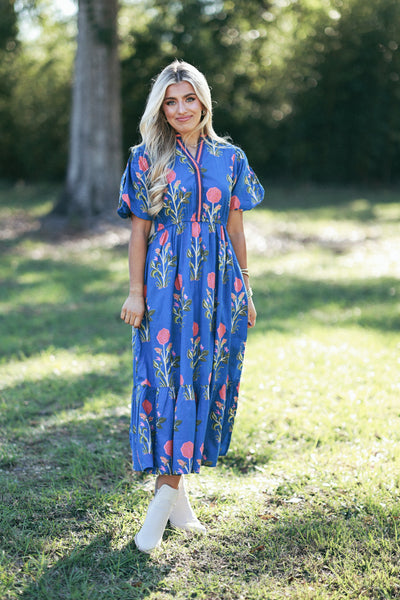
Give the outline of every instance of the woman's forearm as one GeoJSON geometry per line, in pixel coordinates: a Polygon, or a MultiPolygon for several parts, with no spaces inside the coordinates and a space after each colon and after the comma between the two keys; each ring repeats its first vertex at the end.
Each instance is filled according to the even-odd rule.
{"type": "MultiPolygon", "coordinates": [[[[240,211],[231,211],[228,218],[227,229],[230,240],[237,259],[241,269],[247,269],[247,250],[243,222],[243,213],[240,211]]],[[[248,274],[243,274],[243,276],[246,287],[248,287],[249,279],[248,274]]]]}
{"type": "Polygon", "coordinates": [[[147,250],[148,237],[151,225],[151,223],[133,216],[132,221],[132,225],[131,236],[129,244],[129,278],[130,282],[129,291],[129,295],[134,295],[138,294],[143,295],[144,281],[144,273],[147,250]]]}
{"type": "Polygon", "coordinates": [[[243,270],[247,271],[247,250],[243,222],[243,213],[240,211],[230,211],[227,226],[228,233],[232,246],[241,269],[248,297],[248,326],[252,327],[255,325],[257,314],[252,298],[248,272],[243,273],[243,270]]]}
{"type": "Polygon", "coordinates": [[[122,307],[121,312],[121,318],[126,323],[136,328],[140,327],[141,322],[145,312],[144,289],[144,273],[147,251],[148,236],[150,231],[151,222],[132,216],[132,225],[131,236],[129,246],[129,275],[130,281],[129,294],[122,307]]]}
{"type": "MultiPolygon", "coordinates": [[[[235,254],[241,269],[247,269],[247,254],[246,241],[245,237],[244,232],[234,232],[229,235],[235,254]]],[[[243,277],[248,279],[248,274],[243,277]]]]}

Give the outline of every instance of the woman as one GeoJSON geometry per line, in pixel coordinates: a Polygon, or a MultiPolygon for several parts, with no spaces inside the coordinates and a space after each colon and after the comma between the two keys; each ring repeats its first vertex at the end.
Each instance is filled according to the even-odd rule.
{"type": "Polygon", "coordinates": [[[184,486],[183,474],[200,472],[200,465],[215,466],[219,455],[225,455],[229,446],[235,414],[248,325],[253,328],[256,318],[247,267],[242,213],[262,201],[263,190],[241,150],[218,136],[213,130],[211,94],[205,77],[194,67],[184,62],[175,61],[164,69],[153,84],[140,125],[143,143],[133,148],[121,182],[119,216],[131,218],[132,230],[129,248],[130,291],[121,311],[121,319],[133,327],[133,386],[130,437],[134,470],[157,474],[155,497],[150,504],[144,524],[135,538],[137,548],[148,553],[160,544],[167,521],[177,528],[204,533],[205,529],[193,512],[184,486]]]}

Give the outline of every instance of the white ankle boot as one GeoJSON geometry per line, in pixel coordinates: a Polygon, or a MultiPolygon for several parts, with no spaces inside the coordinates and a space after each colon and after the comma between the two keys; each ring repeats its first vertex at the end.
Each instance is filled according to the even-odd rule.
{"type": "Polygon", "coordinates": [[[194,513],[185,489],[184,481],[184,477],[181,476],[178,489],[178,498],[169,516],[169,518],[171,525],[177,528],[204,534],[206,533],[206,529],[199,521],[194,513]]]}
{"type": "Polygon", "coordinates": [[[178,491],[167,484],[163,484],[156,492],[148,508],[144,524],[134,539],[136,544],[137,548],[143,552],[149,553],[160,545],[167,522],[178,498],[178,491]]]}

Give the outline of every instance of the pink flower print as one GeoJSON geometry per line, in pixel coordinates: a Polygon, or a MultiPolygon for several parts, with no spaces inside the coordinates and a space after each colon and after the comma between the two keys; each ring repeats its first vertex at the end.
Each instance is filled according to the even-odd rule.
{"type": "Polygon", "coordinates": [[[192,222],[196,221],[196,213],[193,213],[191,219],[192,222]]]}
{"type": "Polygon", "coordinates": [[[140,384],[143,386],[147,386],[151,387],[151,384],[148,379],[146,379],[140,384]]]}
{"type": "Polygon", "coordinates": [[[139,167],[142,172],[146,172],[147,171],[149,167],[148,162],[146,158],[142,156],[140,156],[138,161],[139,167]]]}
{"type": "Polygon", "coordinates": [[[146,399],[145,399],[142,404],[144,410],[147,415],[148,415],[151,413],[152,409],[152,404],[146,399]]]}
{"type": "Polygon", "coordinates": [[[189,441],[187,442],[185,442],[181,447],[181,452],[184,457],[188,459],[191,459],[193,456],[194,446],[193,442],[189,441]]]}
{"type": "Polygon", "coordinates": [[[178,274],[175,280],[175,286],[178,291],[180,291],[182,288],[182,275],[180,274],[178,274]]]}
{"type": "Polygon", "coordinates": [[[193,335],[194,337],[197,336],[199,329],[199,325],[195,322],[193,322],[193,335]]]}
{"type": "Polygon", "coordinates": [[[206,194],[207,198],[210,203],[215,204],[221,199],[222,194],[220,189],[216,187],[213,187],[208,190],[206,194]]]}
{"type": "Polygon", "coordinates": [[[226,384],[224,384],[219,391],[219,395],[222,400],[225,400],[226,398],[226,384]]]}
{"type": "Polygon", "coordinates": [[[204,449],[204,443],[202,443],[200,447],[200,454],[203,455],[204,449]]]}
{"type": "Polygon", "coordinates": [[[170,333],[168,329],[164,328],[162,329],[161,329],[157,335],[157,341],[162,345],[167,344],[170,338],[170,333]]]}
{"type": "Polygon", "coordinates": [[[130,209],[131,207],[130,199],[128,195],[129,194],[122,194],[122,200],[127,204],[130,209]]]}
{"type": "Polygon", "coordinates": [[[184,384],[184,379],[182,374],[180,374],[180,385],[183,386],[184,384]]]}
{"type": "Polygon", "coordinates": [[[236,277],[234,283],[234,288],[237,293],[242,289],[243,285],[241,279],[236,277]]]}
{"type": "Polygon", "coordinates": [[[157,231],[159,231],[163,229],[164,229],[164,225],[161,223],[159,223],[157,229],[157,231]]]}
{"type": "Polygon", "coordinates": [[[208,287],[210,287],[212,289],[216,288],[215,287],[215,274],[214,272],[210,272],[209,274],[208,272],[207,281],[208,287]]]}
{"type": "Polygon", "coordinates": [[[168,231],[169,230],[165,230],[161,235],[160,240],[161,245],[164,246],[167,241],[169,236],[168,231]]]}
{"type": "Polygon", "coordinates": [[[221,322],[217,330],[217,331],[219,338],[222,338],[226,331],[226,328],[224,324],[222,323],[221,322]]]}
{"type": "Polygon", "coordinates": [[[200,224],[198,222],[194,221],[192,224],[192,235],[194,238],[198,238],[201,230],[200,224]]]}
{"type": "Polygon", "coordinates": [[[172,440],[168,440],[164,445],[164,451],[168,456],[172,456],[172,452],[173,444],[172,440]]]}
{"type": "Polygon", "coordinates": [[[231,197],[230,205],[230,209],[232,210],[239,209],[241,205],[240,201],[238,197],[234,195],[234,196],[231,197]]]}
{"type": "Polygon", "coordinates": [[[176,174],[171,168],[168,172],[166,177],[168,184],[172,183],[176,178],[176,174]]]}

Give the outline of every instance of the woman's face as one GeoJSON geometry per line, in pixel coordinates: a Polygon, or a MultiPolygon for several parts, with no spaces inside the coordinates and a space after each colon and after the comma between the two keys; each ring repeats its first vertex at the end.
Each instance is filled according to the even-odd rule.
{"type": "Polygon", "coordinates": [[[172,128],[184,137],[188,138],[198,125],[201,119],[201,112],[203,107],[195,92],[193,86],[188,82],[184,81],[167,87],[162,107],[166,118],[172,128]]]}

